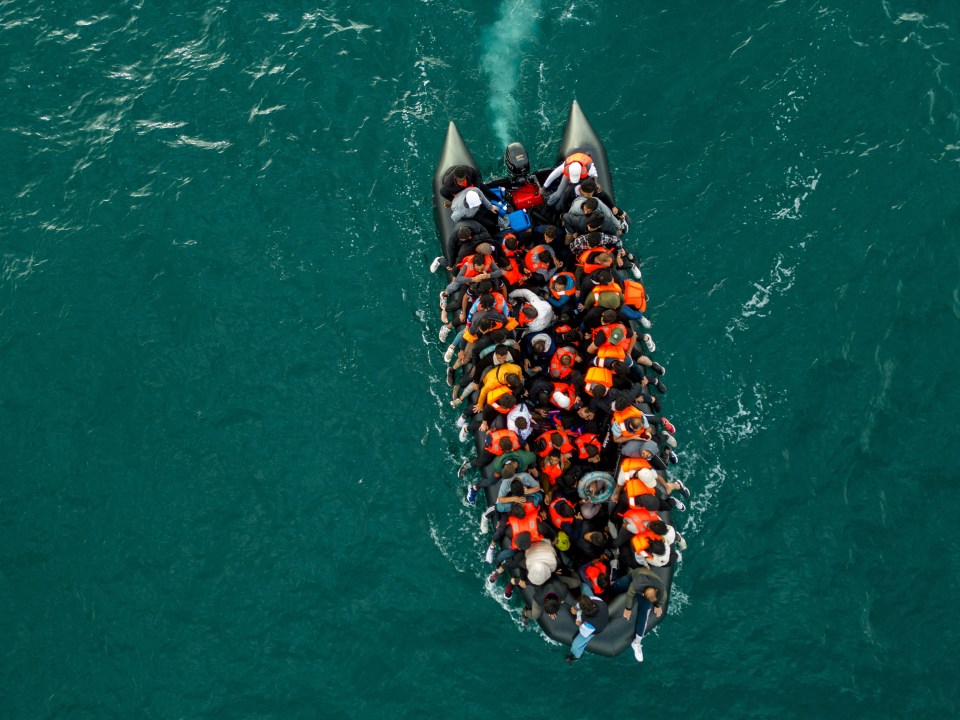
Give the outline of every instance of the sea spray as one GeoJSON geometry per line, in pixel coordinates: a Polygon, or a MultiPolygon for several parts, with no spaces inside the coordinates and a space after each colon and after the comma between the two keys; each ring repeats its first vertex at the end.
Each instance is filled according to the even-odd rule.
{"type": "Polygon", "coordinates": [[[522,45],[531,39],[540,15],[542,0],[502,0],[496,22],[484,32],[482,39],[483,47],[482,66],[489,79],[490,87],[488,106],[494,119],[494,129],[502,147],[517,139],[510,135],[518,124],[519,115],[518,104],[514,96],[518,77],[522,45]]]}

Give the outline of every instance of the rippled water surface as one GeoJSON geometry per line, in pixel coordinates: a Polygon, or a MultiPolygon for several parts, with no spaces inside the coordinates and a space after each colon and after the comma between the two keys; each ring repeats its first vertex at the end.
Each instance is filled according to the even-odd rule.
{"type": "Polygon", "coordinates": [[[0,716],[7,718],[367,718],[626,717],[666,713],[679,718],[949,718],[958,715],[957,425],[960,298],[960,19],[953,1],[649,3],[585,0],[342,2],[22,2],[0,2],[1,121],[5,166],[0,176],[0,626],[0,716]],[[606,143],[620,202],[636,219],[628,242],[644,258],[659,358],[668,368],[666,406],[680,433],[683,477],[696,493],[681,523],[689,544],[668,619],[646,643],[646,663],[592,656],[567,668],[561,648],[519,624],[519,609],[486,590],[475,509],[465,506],[455,468],[463,456],[446,402],[434,301],[442,281],[426,271],[436,247],[429,186],[447,122],[454,119],[486,173],[497,172],[504,142],[519,138],[540,165],[550,164],[574,96],[606,143]]]}

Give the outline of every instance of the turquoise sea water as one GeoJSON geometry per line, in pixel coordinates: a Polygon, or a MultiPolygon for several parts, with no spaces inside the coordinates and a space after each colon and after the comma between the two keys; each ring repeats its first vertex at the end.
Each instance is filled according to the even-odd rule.
{"type": "Polygon", "coordinates": [[[584,0],[445,2],[39,2],[0,2],[3,157],[0,215],[0,718],[350,718],[633,717],[666,713],[679,718],[952,718],[958,711],[956,423],[960,308],[960,19],[955,2],[652,2],[584,0]],[[550,164],[574,96],[606,143],[620,203],[637,219],[628,242],[644,259],[659,359],[668,367],[666,409],[680,431],[682,476],[696,493],[680,524],[689,543],[668,618],[645,644],[646,662],[593,657],[567,668],[563,649],[518,624],[518,610],[486,589],[476,510],[465,506],[455,468],[464,455],[446,401],[435,301],[443,281],[426,270],[437,249],[429,187],[446,124],[454,118],[485,173],[496,173],[504,142],[520,139],[540,165],[550,164]]]}

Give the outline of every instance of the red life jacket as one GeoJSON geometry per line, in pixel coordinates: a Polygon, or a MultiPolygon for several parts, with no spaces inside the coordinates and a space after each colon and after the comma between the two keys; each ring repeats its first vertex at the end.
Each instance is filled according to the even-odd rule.
{"type": "Polygon", "coordinates": [[[560,497],[551,502],[549,506],[549,511],[550,521],[556,529],[562,530],[573,525],[574,517],[565,517],[559,514],[557,508],[561,505],[569,506],[571,509],[575,510],[574,506],[567,499],[560,497]]]}
{"type": "Polygon", "coordinates": [[[574,442],[578,450],[578,458],[585,460],[589,459],[589,455],[587,455],[586,449],[588,446],[592,446],[596,448],[598,452],[602,451],[602,445],[598,436],[592,433],[584,433],[577,437],[574,442]]]}
{"type": "Polygon", "coordinates": [[[498,456],[506,452],[517,450],[520,448],[519,436],[512,430],[506,428],[495,430],[487,434],[485,445],[487,451],[493,455],[498,456]],[[500,446],[500,441],[504,438],[508,438],[511,443],[511,447],[507,450],[503,450],[500,446]]]}
{"type": "Polygon", "coordinates": [[[538,529],[539,519],[537,508],[531,503],[525,503],[524,507],[526,512],[524,518],[517,518],[511,515],[507,519],[508,523],[512,530],[511,545],[512,549],[519,549],[516,543],[519,536],[524,533],[529,533],[531,545],[543,539],[538,529]]]}
{"type": "Polygon", "coordinates": [[[575,362],[577,355],[575,350],[569,347],[561,347],[556,351],[551,359],[549,367],[549,372],[550,376],[556,379],[562,379],[566,377],[573,371],[575,362]],[[561,362],[564,357],[569,357],[571,360],[570,365],[566,366],[561,362]]]}
{"type": "Polygon", "coordinates": [[[622,296],[622,291],[619,285],[615,283],[610,283],[596,286],[591,290],[595,304],[599,304],[600,298],[600,294],[604,292],[612,292],[622,296]]]}
{"type": "Polygon", "coordinates": [[[556,484],[557,481],[563,473],[562,460],[561,463],[556,465],[548,464],[544,463],[540,469],[541,473],[547,477],[550,482],[551,486],[556,484]]]}
{"type": "Polygon", "coordinates": [[[601,358],[608,358],[612,357],[620,360],[624,360],[631,344],[631,338],[627,337],[626,327],[621,323],[611,323],[597,328],[592,332],[591,339],[593,344],[597,346],[597,356],[601,358]],[[614,344],[609,341],[611,334],[614,329],[620,329],[623,334],[623,339],[618,343],[614,344]],[[606,342],[602,345],[597,342],[597,336],[601,333],[605,334],[606,342]]]}
{"type": "Polygon", "coordinates": [[[584,567],[584,573],[594,595],[600,595],[604,590],[597,585],[597,578],[602,574],[607,574],[609,578],[609,569],[606,563],[601,559],[597,559],[584,567]]]}
{"type": "MultiPolygon", "coordinates": [[[[647,435],[647,429],[642,426],[636,431],[630,431],[626,425],[627,420],[633,417],[643,417],[642,410],[632,405],[622,410],[616,411],[613,414],[612,422],[618,426],[621,433],[621,437],[630,439],[642,437],[647,435]]],[[[651,466],[648,462],[639,458],[625,458],[620,466],[629,465],[629,469],[638,469],[651,466]]]]}
{"type": "Polygon", "coordinates": [[[631,543],[635,553],[643,553],[649,546],[651,542],[662,538],[651,531],[647,530],[632,536],[631,543]]]}
{"type": "Polygon", "coordinates": [[[502,267],[504,273],[502,277],[507,284],[512,286],[521,284],[525,277],[520,269],[516,259],[513,255],[506,255],[502,267]]]}

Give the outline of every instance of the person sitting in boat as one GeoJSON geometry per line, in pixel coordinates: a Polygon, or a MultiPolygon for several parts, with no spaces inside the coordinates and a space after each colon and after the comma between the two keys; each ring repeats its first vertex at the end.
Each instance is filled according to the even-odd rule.
{"type": "Polygon", "coordinates": [[[572,310],[576,308],[577,288],[577,284],[575,275],[568,271],[560,271],[548,282],[548,294],[545,300],[551,305],[555,312],[562,312],[566,310],[572,310]]]}
{"type": "Polygon", "coordinates": [[[598,171],[593,160],[588,154],[578,152],[570,155],[547,176],[541,187],[541,193],[547,196],[546,202],[548,206],[564,211],[574,197],[573,189],[588,177],[598,177],[598,171]],[[548,195],[549,189],[559,179],[559,184],[555,190],[548,195]]]}
{"type": "Polygon", "coordinates": [[[460,266],[458,274],[447,287],[445,291],[449,297],[463,287],[473,285],[484,280],[495,280],[501,278],[503,273],[492,256],[493,247],[485,243],[477,248],[478,252],[464,258],[460,266]]]}
{"type": "Polygon", "coordinates": [[[618,484],[610,500],[615,507],[615,512],[623,514],[633,507],[639,507],[656,512],[662,512],[677,509],[682,511],[686,509],[683,502],[670,494],[675,490],[682,488],[681,494],[688,494],[686,488],[680,481],[666,482],[659,473],[648,467],[643,467],[630,462],[625,458],[621,463],[621,467],[617,480],[618,484]]]}
{"type": "Polygon", "coordinates": [[[539,517],[538,509],[531,503],[515,503],[509,512],[503,514],[491,540],[494,545],[500,544],[502,549],[495,559],[496,568],[488,579],[490,583],[496,582],[509,563],[510,569],[518,566],[522,558],[516,557],[537,542],[545,539],[553,542],[557,532],[539,517]]]}
{"type": "Polygon", "coordinates": [[[581,592],[591,596],[603,597],[610,588],[610,574],[611,570],[608,556],[604,553],[592,561],[581,566],[579,572],[582,584],[581,592]]]}
{"type": "Polygon", "coordinates": [[[609,209],[595,198],[589,198],[578,201],[575,208],[561,216],[561,223],[566,233],[566,241],[571,242],[575,237],[594,231],[598,231],[608,234],[618,235],[622,232],[620,222],[611,214],[609,209]]]}
{"type": "Polygon", "coordinates": [[[461,191],[453,198],[451,206],[451,219],[455,222],[459,222],[465,219],[471,219],[479,223],[493,236],[499,233],[498,215],[501,207],[493,204],[480,190],[471,187],[461,191]]]}
{"type": "Polygon", "coordinates": [[[521,614],[523,621],[539,619],[543,613],[555,621],[560,611],[565,605],[568,591],[574,591],[578,593],[580,585],[579,579],[562,574],[554,574],[544,575],[542,570],[533,572],[528,558],[528,581],[536,587],[532,594],[530,606],[525,607],[521,614]],[[543,579],[543,583],[537,583],[539,579],[543,579]]]}
{"type": "Polygon", "coordinates": [[[457,194],[468,188],[481,186],[481,177],[479,172],[476,168],[466,165],[458,165],[452,167],[445,172],[441,180],[440,194],[444,199],[444,207],[451,207],[451,202],[457,194]]]}
{"type": "Polygon", "coordinates": [[[517,503],[531,503],[539,508],[543,498],[543,491],[538,482],[533,476],[525,472],[521,472],[508,477],[502,478],[499,488],[496,506],[497,511],[501,513],[509,512],[510,508],[517,503]]]}
{"type": "Polygon", "coordinates": [[[552,306],[529,289],[525,288],[517,288],[510,291],[508,296],[515,306],[529,305],[536,309],[536,316],[533,322],[521,323],[525,328],[525,333],[538,332],[545,330],[553,324],[554,314],[552,306]]]}
{"type": "Polygon", "coordinates": [[[554,340],[548,332],[526,334],[521,340],[521,349],[524,355],[524,372],[528,375],[535,375],[544,373],[547,369],[555,351],[554,340]]]}
{"type": "Polygon", "coordinates": [[[581,182],[575,189],[576,198],[588,198],[595,197],[610,209],[612,214],[622,223],[626,218],[626,213],[616,206],[612,198],[602,188],[596,177],[588,177],[581,182]]]}
{"type": "Polygon", "coordinates": [[[524,257],[524,267],[530,273],[525,282],[526,286],[541,287],[546,285],[562,266],[562,264],[550,246],[545,244],[539,244],[527,251],[524,257]]]}
{"type": "MultiPolygon", "coordinates": [[[[485,227],[474,220],[465,219],[456,224],[447,241],[456,259],[455,263],[458,267],[467,256],[476,252],[477,246],[483,243],[492,244],[494,241],[485,227]]],[[[454,268],[446,268],[452,271],[454,268]]]]}
{"type": "Polygon", "coordinates": [[[576,616],[576,623],[578,631],[571,644],[570,652],[565,659],[568,664],[576,662],[583,654],[591,639],[601,634],[609,623],[609,610],[606,602],[598,597],[581,594],[576,608],[571,608],[571,613],[576,616]]]}

